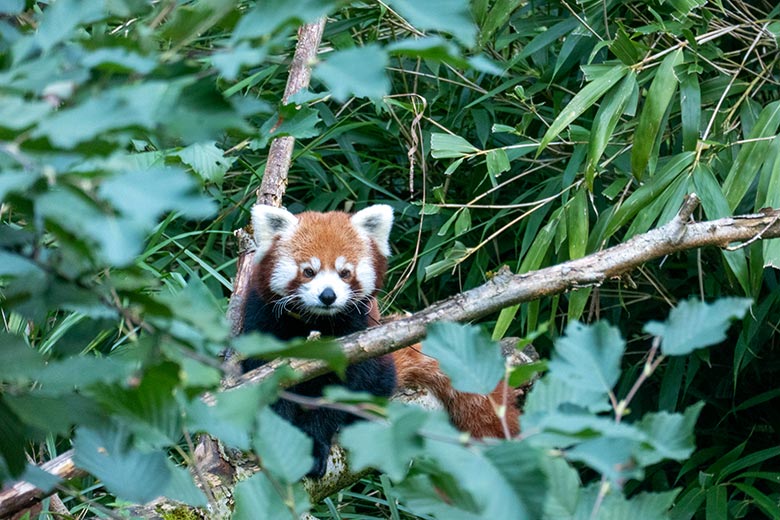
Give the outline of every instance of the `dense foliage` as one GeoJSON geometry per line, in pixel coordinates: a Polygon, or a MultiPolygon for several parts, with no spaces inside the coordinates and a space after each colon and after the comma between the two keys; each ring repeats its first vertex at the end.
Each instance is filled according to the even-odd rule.
{"type": "MultiPolygon", "coordinates": [[[[128,502],[146,502],[161,494],[198,506],[208,502],[184,468],[191,459],[192,436],[205,430],[233,447],[258,453],[264,469],[236,487],[236,518],[251,518],[259,508],[275,519],[311,507],[298,482],[307,469],[307,439],[268,411],[276,382],[219,393],[220,353],[231,342],[225,312],[236,263],[231,231],[244,225],[260,181],[270,139],[284,134],[298,137],[286,198],[288,209],[354,209],[379,201],[395,206],[397,217],[385,309],[411,311],[482,282],[503,264],[520,273],[587,255],[671,220],[687,192],[702,198],[702,220],[780,206],[780,7],[770,0],[578,1],[463,0],[360,2],[293,0],[274,2],[102,0],[10,1],[0,5],[0,482],[23,477],[45,488],[55,485],[31,465],[75,447],[75,462],[92,475],[67,484],[61,495],[72,513],[108,514],[128,502]],[[329,15],[311,89],[280,107],[297,25],[329,15]],[[209,406],[200,397],[208,390],[217,393],[209,406]]],[[[384,472],[314,507],[318,517],[559,518],[666,518],[780,517],[779,414],[777,410],[780,241],[756,241],[743,249],[690,251],[607,283],[505,310],[481,327],[494,335],[531,337],[550,368],[527,399],[523,440],[465,445],[441,416],[391,404],[385,422],[360,422],[342,436],[356,466],[376,466],[384,472]]],[[[495,381],[495,366],[476,370],[495,357],[477,356],[452,375],[495,381]]],[[[452,333],[444,325],[431,337],[475,337],[459,349],[495,347],[484,332],[452,333]]],[[[242,351],[283,352],[275,342],[242,340],[232,345],[242,351]]]]}

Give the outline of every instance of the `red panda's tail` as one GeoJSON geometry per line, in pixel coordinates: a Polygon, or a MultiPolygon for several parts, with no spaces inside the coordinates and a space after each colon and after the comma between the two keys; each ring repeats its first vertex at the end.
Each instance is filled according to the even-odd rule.
{"type": "Polygon", "coordinates": [[[453,423],[459,430],[468,432],[476,438],[516,436],[519,432],[519,410],[516,403],[517,393],[502,381],[489,396],[458,391],[453,388],[448,377],[443,373],[436,360],[420,352],[418,344],[394,352],[393,357],[396,367],[398,388],[424,388],[429,390],[441,401],[448,412],[453,423]],[[499,414],[502,409],[504,417],[503,421],[499,414]]]}

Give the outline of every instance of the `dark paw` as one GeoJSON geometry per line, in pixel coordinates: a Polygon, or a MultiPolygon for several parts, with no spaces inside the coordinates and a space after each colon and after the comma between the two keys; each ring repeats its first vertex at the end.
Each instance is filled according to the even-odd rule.
{"type": "Polygon", "coordinates": [[[327,454],[323,457],[315,457],[314,463],[310,471],[305,476],[311,479],[319,479],[323,477],[326,471],[327,467],[327,454]]]}

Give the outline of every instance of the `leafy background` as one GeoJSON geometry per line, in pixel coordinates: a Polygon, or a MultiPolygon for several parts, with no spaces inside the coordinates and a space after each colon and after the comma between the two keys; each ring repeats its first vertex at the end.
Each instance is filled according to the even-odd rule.
{"type": "MultiPolygon", "coordinates": [[[[392,267],[382,303],[387,311],[414,310],[484,281],[503,264],[520,273],[586,255],[672,219],[685,193],[696,191],[702,200],[701,220],[780,206],[780,89],[778,85],[780,7],[769,1],[519,1],[343,2],[292,0],[282,3],[117,0],[36,2],[13,0],[0,4],[0,303],[0,481],[23,476],[43,486],[53,486],[30,466],[75,447],[77,463],[92,475],[67,484],[61,494],[70,513],[104,515],[161,494],[198,506],[208,501],[183,468],[191,459],[191,437],[205,430],[232,446],[261,454],[264,470],[236,487],[236,517],[261,509],[285,518],[310,506],[297,481],[306,469],[307,441],[266,413],[276,385],[219,392],[210,408],[198,396],[220,384],[219,354],[229,342],[225,311],[236,263],[231,231],[244,225],[261,178],[270,138],[284,134],[298,137],[286,200],[289,209],[357,209],[373,202],[389,203],[397,210],[392,267]],[[297,25],[329,15],[311,89],[279,107],[297,25]]],[[[780,244],[757,241],[743,249],[691,251],[645,267],[619,280],[506,310],[481,326],[494,337],[529,336],[550,367],[526,405],[524,441],[465,446],[441,417],[390,405],[385,423],[363,422],[343,435],[357,465],[379,465],[385,474],[369,478],[314,507],[318,517],[467,518],[588,516],[597,506],[604,518],[780,517],[777,402],[780,244]],[[571,390],[587,360],[608,373],[599,388],[571,390]],[[704,324],[722,328],[735,316],[740,323],[701,342],[704,324]],[[398,447],[386,461],[371,460],[378,444],[398,447]],[[680,351],[664,351],[667,337],[676,337],[680,351]],[[626,410],[616,406],[641,381],[626,410]],[[644,367],[656,363],[651,377],[641,380],[644,367]],[[551,455],[550,447],[565,448],[565,457],[551,455]]]]}

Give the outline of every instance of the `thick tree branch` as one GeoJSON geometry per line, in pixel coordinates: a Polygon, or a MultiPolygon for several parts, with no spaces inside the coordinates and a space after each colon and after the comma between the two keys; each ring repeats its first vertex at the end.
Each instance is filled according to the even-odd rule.
{"type": "MultiPolygon", "coordinates": [[[[752,240],[759,236],[763,239],[780,237],[779,209],[767,209],[759,214],[725,218],[713,221],[689,222],[689,218],[698,203],[698,197],[694,193],[687,198],[677,217],[662,227],[634,237],[626,242],[582,258],[525,274],[513,274],[505,268],[486,284],[448,298],[410,316],[342,338],[341,343],[350,362],[356,362],[393,351],[423,339],[427,324],[442,320],[463,322],[477,320],[507,307],[585,286],[598,285],[611,278],[618,277],[647,262],[675,253],[706,246],[726,247],[732,243],[752,240]]],[[[277,360],[241,376],[240,382],[262,381],[282,364],[289,364],[306,379],[328,372],[325,363],[313,360],[277,360]]]]}

